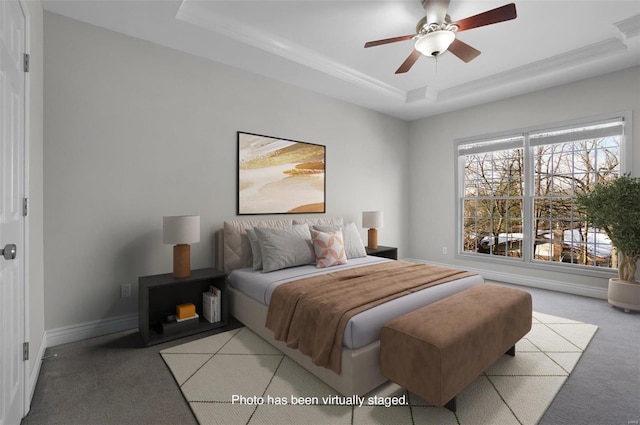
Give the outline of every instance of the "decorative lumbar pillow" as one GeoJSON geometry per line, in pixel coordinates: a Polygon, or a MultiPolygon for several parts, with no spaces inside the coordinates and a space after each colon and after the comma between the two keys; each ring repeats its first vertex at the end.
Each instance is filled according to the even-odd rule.
{"type": "Polygon", "coordinates": [[[352,222],[344,225],[314,225],[313,229],[323,232],[326,232],[338,230],[342,230],[347,259],[366,257],[367,254],[356,224],[352,222]]]}
{"type": "Polygon", "coordinates": [[[304,224],[283,228],[264,228],[258,227],[254,228],[259,244],[262,257],[262,268],[264,272],[268,272],[301,265],[314,263],[315,257],[308,224],[304,224]]]}
{"type": "Polygon", "coordinates": [[[340,230],[328,232],[323,232],[316,230],[311,230],[311,236],[316,258],[316,265],[320,268],[324,268],[347,263],[347,259],[345,251],[342,231],[340,230]]]}

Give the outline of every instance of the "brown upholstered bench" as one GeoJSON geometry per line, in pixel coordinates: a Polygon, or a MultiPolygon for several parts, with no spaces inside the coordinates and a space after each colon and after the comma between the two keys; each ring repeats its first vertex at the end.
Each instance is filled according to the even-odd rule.
{"type": "Polygon", "coordinates": [[[524,291],[495,285],[483,284],[465,290],[390,321],[382,329],[380,341],[380,362],[382,375],[419,396],[435,406],[445,406],[452,411],[456,410],[456,396],[505,353],[515,356],[515,343],[530,331],[532,322],[532,303],[530,294],[524,291]]]}

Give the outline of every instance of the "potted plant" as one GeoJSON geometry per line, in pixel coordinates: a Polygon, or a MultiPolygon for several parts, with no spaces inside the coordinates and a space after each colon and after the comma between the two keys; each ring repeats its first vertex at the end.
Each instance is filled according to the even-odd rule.
{"type": "Polygon", "coordinates": [[[620,260],[618,267],[619,279],[609,279],[608,296],[609,303],[625,310],[640,310],[640,282],[636,281],[637,262],[640,258],[640,179],[626,174],[606,184],[599,184],[589,193],[578,195],[576,201],[586,215],[591,225],[605,231],[615,248],[612,252],[614,256],[617,249],[620,260]]]}

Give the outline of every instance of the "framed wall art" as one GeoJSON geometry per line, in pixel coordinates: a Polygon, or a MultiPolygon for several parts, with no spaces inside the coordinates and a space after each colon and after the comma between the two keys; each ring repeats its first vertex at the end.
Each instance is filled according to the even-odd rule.
{"type": "Polygon", "coordinates": [[[325,192],[326,186],[325,169],[326,147],[322,145],[243,132],[238,131],[237,136],[238,149],[237,172],[237,215],[308,213],[324,213],[326,196],[325,192]]]}

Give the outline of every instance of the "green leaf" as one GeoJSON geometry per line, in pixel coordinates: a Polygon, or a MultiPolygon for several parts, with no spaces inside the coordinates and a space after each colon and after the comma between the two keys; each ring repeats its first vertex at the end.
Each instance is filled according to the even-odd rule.
{"type": "MultiPolygon", "coordinates": [[[[632,177],[628,173],[607,184],[598,184],[591,192],[577,196],[576,202],[580,208],[587,216],[592,225],[605,231],[614,245],[623,256],[627,256],[634,264],[640,256],[640,178],[632,177]]],[[[624,280],[634,280],[633,276],[624,280]]]]}

